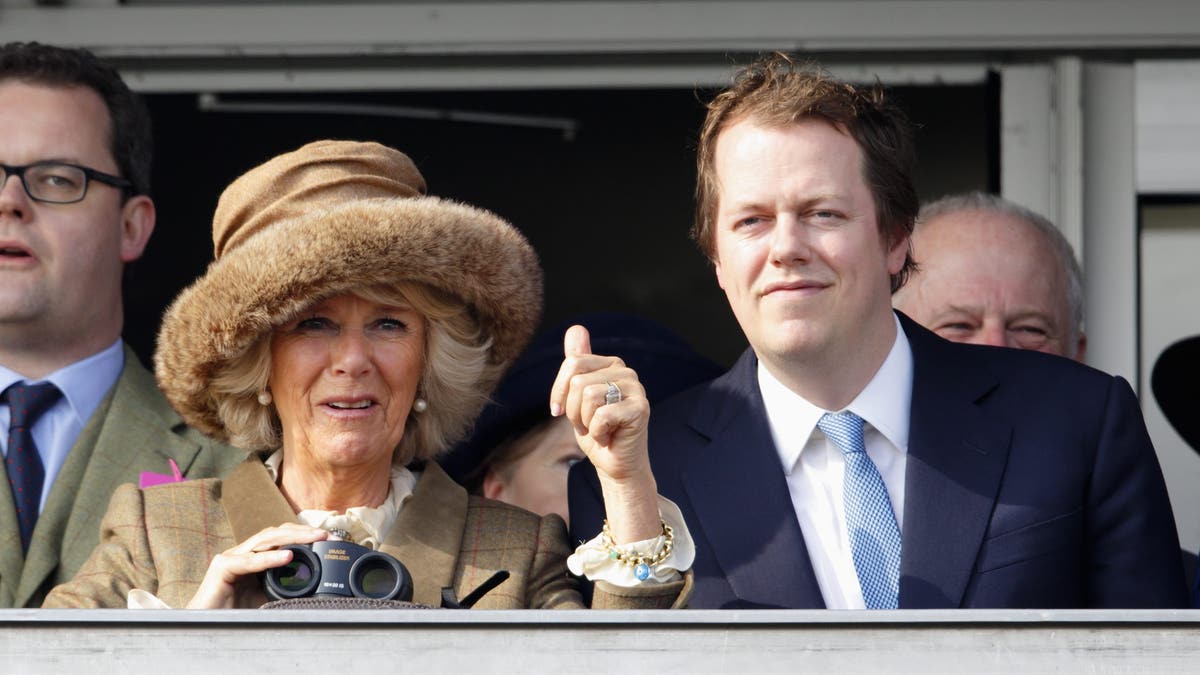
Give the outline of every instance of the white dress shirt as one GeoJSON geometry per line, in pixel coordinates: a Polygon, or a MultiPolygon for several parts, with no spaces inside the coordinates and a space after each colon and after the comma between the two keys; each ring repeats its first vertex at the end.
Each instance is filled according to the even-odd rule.
{"type": "MultiPolygon", "coordinates": [[[[0,365],[0,393],[15,383],[24,381],[28,384],[51,382],[62,392],[62,396],[34,422],[31,433],[43,463],[45,473],[39,508],[39,513],[43,510],[56,477],[83,428],[101,402],[115,384],[124,367],[123,341],[119,338],[105,350],[69,365],[39,380],[28,380],[20,374],[0,365]]],[[[6,456],[9,426],[11,415],[7,405],[0,405],[0,444],[6,456]]]]}
{"type": "MultiPolygon", "coordinates": [[[[769,425],[787,481],[789,491],[824,602],[828,609],[863,609],[865,605],[851,553],[845,517],[843,493],[845,461],[842,453],[817,427],[817,422],[828,411],[821,409],[791,391],[770,374],[760,360],[757,374],[769,425]]],[[[913,374],[913,360],[910,345],[896,318],[896,339],[885,361],[867,385],[845,409],[864,419],[864,441],[867,453],[878,469],[888,492],[899,529],[903,532],[904,483],[913,374]]]]}

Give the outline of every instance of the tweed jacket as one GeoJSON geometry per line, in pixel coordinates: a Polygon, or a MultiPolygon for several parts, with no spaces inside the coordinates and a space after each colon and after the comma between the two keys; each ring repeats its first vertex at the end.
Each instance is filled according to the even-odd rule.
{"type": "Polygon", "coordinates": [[[170,473],[169,460],[174,460],[186,477],[195,478],[222,475],[246,458],[246,452],[217,442],[186,426],[161,395],[150,372],[143,367],[133,352],[126,345],[124,367],[115,384],[86,423],[55,480],[31,538],[28,554],[23,557],[15,510],[4,466],[0,461],[0,607],[38,607],[49,589],[72,578],[96,546],[101,518],[117,486],[138,481],[141,471],[170,473]]]}
{"type": "MultiPolygon", "coordinates": [[[[136,587],[153,593],[171,607],[184,607],[197,590],[213,557],[264,528],[299,520],[260,461],[254,458],[240,465],[224,480],[209,479],[163,485],[141,490],[129,485],[120,487],[102,524],[101,543],[73,581],[53,589],[44,607],[125,607],[128,591],[136,587]]],[[[569,552],[565,525],[558,515],[541,517],[507,504],[471,496],[430,461],[380,549],[403,561],[414,581],[414,602],[439,607],[443,587],[453,587],[458,598],[464,597],[499,570],[507,570],[512,576],[477,602],[476,608],[584,608],[575,580],[568,575],[565,562],[569,552]]],[[[672,584],[624,589],[598,582],[592,606],[611,608],[664,608],[683,605],[690,594],[690,574],[672,584]]],[[[263,599],[257,591],[239,596],[238,607],[255,608],[263,599]]]]}

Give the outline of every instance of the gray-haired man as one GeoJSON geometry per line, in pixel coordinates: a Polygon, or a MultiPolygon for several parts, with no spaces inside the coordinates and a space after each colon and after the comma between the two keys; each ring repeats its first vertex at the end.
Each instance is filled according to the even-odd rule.
{"type": "Polygon", "coordinates": [[[1054,225],[1035,212],[997,196],[976,192],[942,198],[922,207],[912,239],[912,253],[919,269],[893,297],[894,306],[926,327],[951,341],[1012,347],[1046,352],[1084,361],[1087,338],[1083,330],[1083,304],[1081,270],[1070,245],[1054,225]]]}

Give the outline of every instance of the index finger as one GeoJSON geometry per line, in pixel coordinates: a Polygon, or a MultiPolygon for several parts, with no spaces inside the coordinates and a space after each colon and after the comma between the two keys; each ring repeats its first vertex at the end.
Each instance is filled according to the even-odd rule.
{"type": "Polygon", "coordinates": [[[550,392],[550,412],[553,417],[562,416],[564,409],[569,386],[569,380],[575,373],[567,369],[567,357],[591,354],[590,335],[586,328],[581,325],[571,325],[564,334],[564,358],[550,392]]]}
{"type": "Polygon", "coordinates": [[[288,522],[276,527],[265,528],[229,550],[253,553],[271,550],[288,544],[309,544],[328,538],[329,532],[322,529],[310,527],[299,523],[288,522]]]}

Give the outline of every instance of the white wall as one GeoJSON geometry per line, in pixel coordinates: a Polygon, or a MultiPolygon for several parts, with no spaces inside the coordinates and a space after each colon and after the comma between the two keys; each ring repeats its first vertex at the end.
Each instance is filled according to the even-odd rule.
{"type": "MultiPolygon", "coordinates": [[[[1194,206],[1145,207],[1142,211],[1141,249],[1142,269],[1141,277],[1142,405],[1148,428],[1164,470],[1183,546],[1191,552],[1200,548],[1200,455],[1185,443],[1163,416],[1149,386],[1151,370],[1157,357],[1166,347],[1184,337],[1200,334],[1200,233],[1200,201],[1194,206]]],[[[1200,370],[1193,374],[1200,387],[1200,370]]]]}

